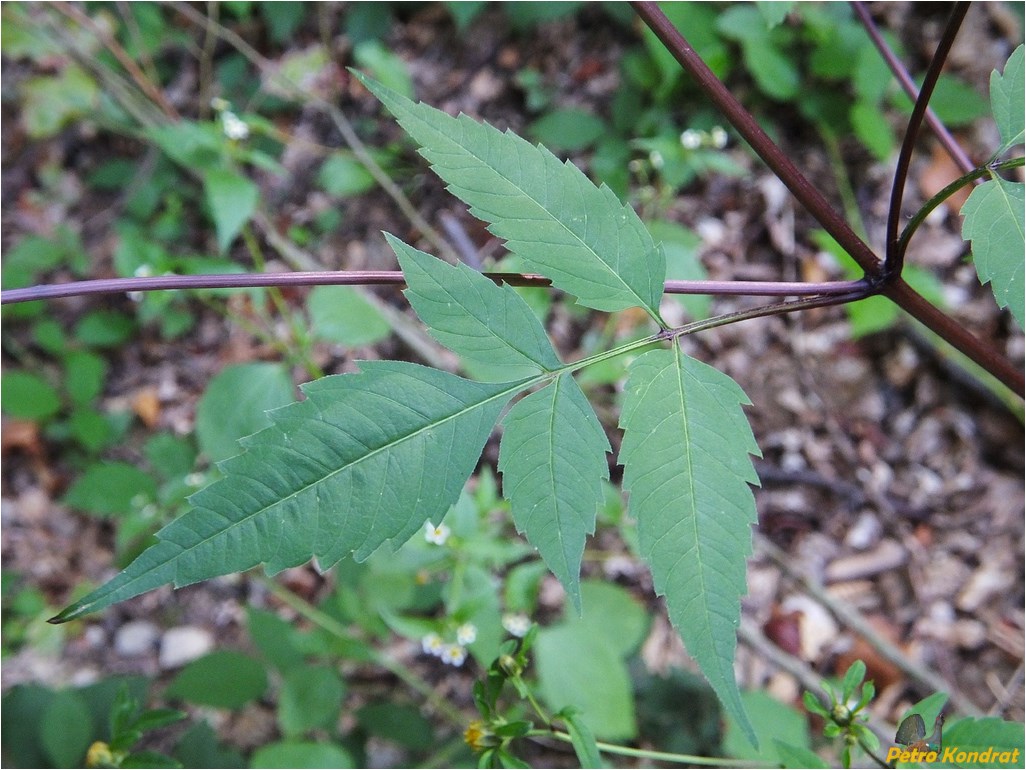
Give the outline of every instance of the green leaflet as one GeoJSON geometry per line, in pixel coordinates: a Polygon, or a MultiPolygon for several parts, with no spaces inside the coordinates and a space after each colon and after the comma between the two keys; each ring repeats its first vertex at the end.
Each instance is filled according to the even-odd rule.
{"type": "Polygon", "coordinates": [[[398,258],[409,287],[404,293],[421,319],[428,327],[433,337],[459,355],[502,373],[505,381],[521,379],[559,368],[561,364],[541,324],[525,301],[510,286],[499,286],[478,272],[464,265],[452,266],[410,246],[386,232],[385,236],[398,258]]]}
{"type": "Polygon", "coordinates": [[[624,466],[623,487],[630,492],[629,509],[638,522],[641,553],[651,567],[656,591],[666,597],[670,618],[728,712],[738,721],[754,744],[756,736],[747,717],[734,679],[733,664],[741,596],[746,590],[746,558],[751,552],[751,526],[757,519],[750,485],[759,483],[749,456],[760,453],[740,405],[750,403],[738,385],[727,376],[683,354],[676,344],[673,349],[646,352],[631,364],[620,425],[626,430],[619,459],[624,466]]]}
{"type": "Polygon", "coordinates": [[[962,237],[972,241],[973,261],[982,284],[990,283],[999,307],[1008,307],[1020,326],[1024,327],[1024,247],[1024,226],[1026,202],[1026,185],[1007,181],[995,175],[993,179],[978,186],[972,192],[961,210],[964,219],[962,237]]]}
{"type": "Polygon", "coordinates": [[[242,441],[245,452],[220,464],[226,477],[191,497],[193,509],[158,532],[158,541],[115,578],[54,618],[64,622],[168,583],[178,587],[220,575],[246,570],[263,561],[271,575],[315,556],[324,569],[351,553],[361,561],[388,540],[400,545],[429,520],[437,524],[458,497],[502,408],[524,383],[480,384],[437,370],[403,362],[362,362],[360,373],[326,377],[304,386],[306,400],[269,412],[273,425],[242,441]]]}
{"type": "Polygon", "coordinates": [[[1002,154],[1015,145],[1023,142],[1026,135],[1026,108],[1026,70],[1024,70],[1024,46],[1020,45],[1013,52],[1005,64],[1003,74],[993,70],[990,80],[990,94],[993,114],[999,129],[1003,144],[998,154],[1002,154]]]}
{"type": "Polygon", "coordinates": [[[520,400],[505,417],[498,466],[503,474],[503,492],[511,502],[512,514],[517,528],[539,552],[548,567],[562,582],[577,611],[581,612],[580,569],[586,537],[594,532],[597,507],[602,498],[601,480],[609,478],[606,454],[610,449],[607,438],[587,399],[568,371],[540,390],[520,400]]]}
{"type": "Polygon", "coordinates": [[[490,230],[523,259],[527,268],[547,275],[557,287],[576,296],[581,304],[603,311],[616,311],[641,306],[662,326],[658,311],[665,275],[665,258],[633,210],[622,204],[608,187],[596,188],[574,164],[562,163],[544,147],[532,145],[511,132],[502,133],[488,124],[479,123],[464,115],[454,118],[423,103],[414,103],[354,70],[354,74],[376,95],[417,143],[435,172],[449,185],[448,190],[471,206],[471,214],[490,223],[490,230]]]}

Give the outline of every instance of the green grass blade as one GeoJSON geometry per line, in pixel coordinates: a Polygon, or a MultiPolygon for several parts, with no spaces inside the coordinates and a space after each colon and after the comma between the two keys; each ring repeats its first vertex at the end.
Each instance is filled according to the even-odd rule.
{"type": "Polygon", "coordinates": [[[607,438],[585,395],[569,373],[565,373],[544,388],[520,400],[504,419],[504,432],[500,448],[499,467],[503,474],[503,492],[510,501],[516,527],[537,549],[549,568],[563,584],[576,609],[581,612],[580,567],[587,535],[594,533],[597,508],[602,499],[601,481],[609,477],[606,455],[610,448],[607,438]]]}
{"type": "Polygon", "coordinates": [[[480,384],[437,370],[403,362],[362,362],[360,373],[326,377],[303,387],[307,399],[270,412],[272,426],[242,441],[245,452],[220,464],[226,477],[191,497],[193,509],[157,533],[159,542],[146,551],[113,580],[56,616],[55,622],[67,621],[171,582],[177,587],[264,564],[272,574],[316,556],[323,569],[351,553],[360,561],[386,542],[403,543],[429,520],[437,524],[457,498],[505,404],[524,384],[480,384]]]}
{"type": "Polygon", "coordinates": [[[755,743],[755,734],[746,715],[734,677],[733,666],[741,596],[746,590],[746,558],[751,552],[751,525],[757,520],[754,499],[749,484],[759,483],[749,455],[760,453],[740,405],[750,403],[738,385],[726,375],[683,354],[676,344],[672,350],[648,351],[630,365],[621,425],[626,430],[619,458],[624,467],[623,487],[630,493],[629,510],[638,522],[641,552],[651,567],[656,591],[666,597],[670,618],[723,704],[755,743]]]}
{"type": "Polygon", "coordinates": [[[644,308],[661,325],[658,310],[665,277],[665,258],[632,208],[623,205],[608,187],[597,187],[571,163],[562,163],[544,147],[533,145],[509,131],[503,133],[488,124],[476,122],[464,114],[456,118],[422,103],[414,103],[357,72],[356,76],[376,95],[417,143],[437,174],[449,185],[448,189],[471,207],[471,213],[490,224],[490,230],[522,258],[528,269],[547,275],[555,286],[576,296],[581,304],[603,311],[616,311],[636,306],[644,308]]]}
{"type": "Polygon", "coordinates": [[[525,301],[509,285],[500,286],[476,271],[464,265],[453,266],[414,248],[386,233],[386,238],[398,258],[408,285],[405,295],[435,339],[464,358],[484,364],[490,369],[501,372],[505,381],[517,380],[557,369],[561,364],[540,322],[525,301]]]}

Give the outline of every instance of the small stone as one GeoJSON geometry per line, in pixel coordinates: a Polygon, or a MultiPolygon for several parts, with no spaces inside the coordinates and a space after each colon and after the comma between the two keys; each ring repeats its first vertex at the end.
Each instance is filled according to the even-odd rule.
{"type": "Polygon", "coordinates": [[[117,654],[123,657],[139,657],[147,654],[153,650],[159,637],[159,630],[153,623],[143,620],[128,622],[116,631],[114,642],[114,647],[117,654]]]}
{"type": "Polygon", "coordinates": [[[161,644],[159,656],[159,664],[161,668],[166,669],[179,667],[200,657],[214,648],[214,639],[212,634],[204,629],[193,626],[183,626],[168,630],[164,635],[161,644]]]}

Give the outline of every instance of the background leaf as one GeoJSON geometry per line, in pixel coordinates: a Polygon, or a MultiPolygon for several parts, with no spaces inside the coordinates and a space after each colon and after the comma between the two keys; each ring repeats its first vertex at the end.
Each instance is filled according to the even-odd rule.
{"type": "Polygon", "coordinates": [[[333,744],[312,742],[285,741],[266,745],[256,751],[250,761],[250,767],[255,768],[351,768],[355,766],[351,757],[342,747],[333,744]]]}
{"type": "Polygon", "coordinates": [[[203,176],[204,189],[208,206],[216,228],[218,247],[221,252],[225,251],[254,212],[259,198],[259,187],[247,178],[233,171],[215,168],[205,172],[203,176]]]}
{"type": "Polygon", "coordinates": [[[1006,721],[996,717],[973,718],[967,717],[946,726],[943,732],[943,745],[946,751],[950,746],[956,749],[955,761],[944,761],[943,753],[935,767],[1007,767],[1020,761],[1024,754],[1024,725],[1020,722],[1006,721]],[[1018,752],[1013,760],[1009,755],[1004,762],[996,758],[989,762],[973,762],[964,757],[957,759],[957,752],[985,751],[991,748],[998,752],[1018,752]]]}
{"type": "Polygon", "coordinates": [[[441,371],[403,362],[362,362],[360,373],[325,377],[303,387],[307,400],[270,412],[272,426],[243,441],[246,452],[221,464],[226,477],[190,498],[194,508],[159,532],[158,541],[111,581],[62,612],[54,621],[62,622],[171,582],[178,587],[216,576],[246,570],[263,561],[271,574],[316,556],[324,569],[351,553],[362,561],[386,541],[404,542],[429,519],[437,524],[459,495],[502,408],[523,384],[478,384],[441,371]]]}
{"type": "Polygon", "coordinates": [[[650,350],[631,364],[620,425],[626,430],[619,459],[624,466],[623,487],[630,493],[629,510],[637,520],[642,554],[651,567],[656,591],[666,597],[670,618],[728,712],[754,743],[756,737],[745,712],[734,677],[733,665],[741,596],[745,590],[746,557],[751,553],[751,525],[757,521],[754,500],[749,484],[759,483],[749,456],[759,451],[740,405],[750,403],[738,385],[726,375],[683,354],[676,344],[672,350],[650,350]]]}
{"type": "Polygon", "coordinates": [[[240,453],[239,439],[257,432],[270,424],[267,412],[294,400],[294,385],[284,365],[271,363],[248,363],[227,366],[210,381],[197,406],[196,415],[196,432],[200,450],[213,461],[217,462],[240,453]]]}
{"type": "Polygon", "coordinates": [[[314,728],[333,728],[340,714],[342,699],[345,694],[345,688],[335,668],[325,665],[307,665],[291,669],[285,675],[278,701],[278,723],[284,735],[294,737],[314,728]]]}
{"type": "Polygon", "coordinates": [[[558,368],[561,364],[541,324],[525,301],[508,285],[499,286],[481,274],[462,264],[453,266],[414,248],[386,233],[386,238],[397,256],[409,287],[404,293],[435,339],[461,356],[483,364],[507,381],[529,377],[558,368]]]}
{"type": "Polygon", "coordinates": [[[267,688],[268,682],[265,669],[259,662],[239,652],[230,650],[218,650],[188,664],[175,678],[164,694],[166,698],[181,698],[191,703],[221,708],[234,709],[261,696],[267,688]]]}
{"type": "Polygon", "coordinates": [[[104,462],[91,465],[82,476],[77,479],[65,495],[63,502],[68,505],[101,517],[128,514],[132,509],[134,500],[138,495],[145,501],[155,500],[157,491],[156,483],[148,474],[131,464],[123,462],[104,462]]]}
{"type": "Polygon", "coordinates": [[[391,331],[391,327],[376,308],[356,288],[345,286],[317,286],[311,292],[307,301],[307,307],[311,317],[312,331],[320,339],[353,347],[373,344],[387,337],[391,331]]]}
{"type": "Polygon", "coordinates": [[[1026,184],[1006,181],[998,176],[973,189],[961,211],[964,217],[962,237],[972,241],[973,261],[982,284],[990,283],[999,307],[1007,307],[1022,327],[1026,324],[1024,308],[1024,269],[1023,253],[1026,248],[1024,233],[1026,229],[1026,184]]]}
{"type": "Polygon", "coordinates": [[[504,420],[504,432],[500,447],[499,468],[503,474],[503,492],[510,501],[516,527],[537,549],[552,572],[560,579],[578,612],[581,608],[579,578],[586,537],[594,532],[596,512],[603,495],[601,480],[610,478],[605,454],[611,450],[607,438],[585,395],[568,372],[543,388],[517,402],[504,420]]]}
{"type": "Polygon", "coordinates": [[[1003,143],[998,154],[1002,154],[1016,144],[1023,143],[1026,132],[1026,60],[1023,45],[1019,45],[1006,62],[1003,73],[992,72],[990,82],[990,93],[992,109],[1003,143]]]}
{"type": "Polygon", "coordinates": [[[578,720],[589,728],[598,738],[610,740],[629,740],[637,734],[632,686],[625,660],[640,644],[648,628],[648,619],[643,609],[624,589],[611,585],[586,581],[581,585],[584,613],[580,618],[570,616],[558,625],[540,630],[533,649],[538,670],[540,694],[554,711],[570,706],[578,710],[578,720]]]}
{"type": "Polygon", "coordinates": [[[422,146],[421,152],[452,193],[470,205],[472,215],[490,223],[490,230],[520,256],[528,269],[547,275],[557,287],[577,296],[580,304],[610,312],[640,305],[657,319],[665,272],[664,257],[631,207],[623,205],[608,187],[596,188],[578,168],[562,163],[545,148],[533,146],[511,132],[502,133],[490,125],[476,122],[465,115],[454,118],[423,103],[415,103],[356,72],[362,81],[398,119],[402,127],[422,146]]]}

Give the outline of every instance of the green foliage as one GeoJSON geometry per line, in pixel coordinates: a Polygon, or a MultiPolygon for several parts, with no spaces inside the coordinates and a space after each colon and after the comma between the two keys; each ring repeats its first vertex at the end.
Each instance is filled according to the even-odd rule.
{"type": "Polygon", "coordinates": [[[259,190],[255,184],[247,178],[233,171],[222,169],[210,169],[203,176],[203,182],[207,203],[216,228],[218,246],[221,252],[225,251],[254,212],[259,198],[259,190]]]}
{"type": "Polygon", "coordinates": [[[528,269],[550,276],[555,286],[577,296],[579,304],[608,312],[641,306],[657,319],[665,265],[663,256],[631,207],[623,205],[608,188],[595,188],[575,166],[562,163],[543,147],[535,147],[508,131],[505,135],[489,125],[476,122],[464,115],[454,118],[422,103],[416,104],[358,74],[368,88],[381,100],[418,144],[435,172],[449,185],[449,190],[469,204],[474,215],[490,224],[489,230],[506,241],[507,248],[519,255],[528,269]]]}
{"type": "Polygon", "coordinates": [[[3,386],[0,390],[0,402],[3,412],[13,417],[28,420],[44,420],[54,416],[60,411],[61,405],[60,396],[56,389],[40,376],[30,372],[20,371],[9,371],[4,374],[2,380],[3,386]]]}
{"type": "Polygon", "coordinates": [[[288,372],[283,365],[268,363],[248,363],[227,366],[209,382],[197,406],[196,415],[196,432],[200,450],[214,461],[221,461],[238,453],[238,439],[257,432],[270,424],[267,412],[289,403],[294,398],[294,388],[288,372]]]}
{"type": "Polygon", "coordinates": [[[468,361],[488,367],[498,381],[512,381],[556,370],[561,365],[543,328],[525,301],[509,286],[500,286],[465,265],[449,266],[430,255],[412,248],[386,233],[386,238],[396,254],[409,286],[405,294],[433,337],[468,361]]]}
{"type": "Polygon", "coordinates": [[[576,152],[590,147],[608,131],[608,126],[599,118],[581,109],[567,108],[552,110],[528,126],[528,132],[538,141],[557,152],[576,152]]]}
{"type": "Polygon", "coordinates": [[[651,567],[656,591],[666,597],[670,618],[726,708],[754,741],[754,733],[745,715],[732,671],[741,596],[745,590],[745,558],[752,552],[750,527],[757,519],[750,485],[759,483],[748,454],[760,454],[740,406],[751,402],[729,377],[689,357],[675,344],[672,349],[647,352],[631,365],[621,420],[625,432],[620,458],[625,467],[624,487],[630,494],[630,510],[638,522],[642,554],[651,567]]]}
{"type": "Polygon", "coordinates": [[[339,746],[327,743],[307,741],[284,741],[266,745],[257,750],[250,761],[250,768],[351,768],[356,766],[347,751],[339,746]]]}
{"type": "Polygon", "coordinates": [[[304,665],[291,668],[285,673],[279,697],[278,712],[278,723],[283,734],[288,737],[295,737],[317,728],[332,728],[338,720],[345,688],[335,668],[323,665],[304,665]]]}
{"type": "MultiPolygon", "coordinates": [[[[1006,180],[991,171],[991,179],[974,188],[962,208],[963,221],[962,236],[972,242],[973,261],[982,284],[990,283],[999,307],[1008,308],[1021,327],[1026,326],[1026,273],[1021,256],[1026,248],[1024,237],[1026,223],[1026,184],[1006,180]]],[[[1024,131],[1023,105],[1026,98],[1026,78],[1023,74],[1024,47],[1020,45],[1009,58],[1002,74],[995,70],[991,76],[991,106],[1003,143],[997,154],[1002,154],[1023,141],[1024,131]]]]}
{"type": "Polygon", "coordinates": [[[1010,752],[1018,752],[1010,755],[1022,758],[1026,750],[1024,743],[1024,723],[1003,720],[996,717],[987,717],[979,718],[967,717],[946,725],[943,734],[944,747],[955,747],[954,756],[946,761],[943,755],[935,767],[1007,767],[1008,763],[995,758],[989,761],[973,761],[967,757],[960,757],[959,752],[985,752],[989,749],[997,753],[1010,752]]]}
{"type": "Polygon", "coordinates": [[[500,450],[499,467],[503,474],[504,492],[510,501],[515,525],[538,550],[548,566],[564,585],[575,607],[581,611],[579,576],[586,537],[594,532],[596,510],[602,498],[601,481],[609,478],[606,455],[611,449],[601,426],[585,395],[570,374],[566,372],[545,387],[518,401],[504,420],[504,435],[500,450]]]}
{"type": "MultiPolygon", "coordinates": [[[[514,406],[506,420],[500,460],[514,521],[565,585],[575,605],[583,546],[603,497],[608,442],[583,393],[571,377],[571,370],[653,343],[651,337],[567,366],[561,364],[531,308],[515,293],[462,266],[452,268],[390,237],[407,277],[410,301],[435,337],[474,364],[502,372],[504,383],[472,382],[438,370],[397,362],[365,362],[357,374],[328,377],[304,386],[305,401],[269,412],[270,426],[242,441],[244,453],[220,464],[226,477],[191,498],[192,509],[158,533],[158,542],[112,581],[62,612],[58,620],[72,619],[168,582],[178,586],[263,563],[271,574],[315,557],[324,569],[350,554],[361,562],[386,542],[394,549],[427,524],[436,527],[459,495],[500,413],[516,394],[542,386],[514,406]]],[[[672,351],[649,352],[630,366],[623,455],[633,514],[639,519],[643,552],[692,653],[735,718],[747,725],[732,675],[734,636],[754,508],[747,483],[756,481],[748,454],[757,451],[739,405],[747,399],[730,379],[687,357],[674,345],[672,351]],[[656,419],[667,407],[673,420],[656,419]]],[[[424,147],[423,152],[454,191],[503,238],[527,268],[544,272],[586,306],[609,310],[641,307],[665,328],[658,311],[665,271],[664,255],[631,208],[621,204],[607,188],[595,188],[576,168],[508,133],[410,101],[374,82],[365,81],[424,147]]],[[[638,641],[623,632],[590,653],[572,658],[620,693],[611,700],[579,699],[583,720],[599,734],[633,736],[629,678],[621,660],[638,641]]],[[[458,590],[442,594],[452,619],[476,628],[469,650],[480,660],[491,660],[499,648],[499,601],[488,572],[473,564],[462,567],[458,590]]],[[[239,435],[235,427],[217,432],[232,415],[254,413],[242,405],[269,392],[258,376],[269,364],[228,370],[209,387],[197,414],[201,448],[216,459],[222,450],[209,436],[239,435]]],[[[550,684],[573,667],[554,663],[557,651],[609,638],[607,625],[582,622],[548,629],[539,641],[539,663],[551,672],[542,680],[551,701],[563,690],[550,684]]],[[[424,625],[384,607],[403,609],[390,590],[376,591],[390,625],[423,633],[424,625]]],[[[457,505],[452,532],[467,534],[457,505]]],[[[290,715],[288,725],[296,732],[309,725],[290,715]]],[[[180,678],[170,690],[182,696],[180,678]]]]}
{"type": "MultiPolygon", "coordinates": [[[[848,669],[841,683],[839,692],[830,682],[823,680],[823,688],[827,694],[829,701],[825,707],[816,695],[808,691],[803,693],[803,703],[809,712],[822,718],[826,722],[822,733],[828,738],[843,738],[841,758],[844,767],[851,767],[853,750],[860,749],[867,753],[876,752],[880,747],[879,739],[873,731],[865,724],[870,716],[866,708],[876,694],[873,681],[863,682],[866,672],[866,665],[860,660],[856,660],[848,669]]],[[[791,766],[796,761],[800,761],[801,747],[792,747],[799,752],[785,750],[780,758],[791,766]]],[[[936,705],[939,710],[947,696],[939,696],[941,701],[936,705]]]]}
{"type": "Polygon", "coordinates": [[[18,685],[8,690],[3,697],[1,741],[5,760],[22,767],[183,767],[175,759],[151,750],[136,748],[146,734],[185,719],[184,713],[171,709],[144,709],[140,705],[145,699],[149,683],[145,678],[116,676],[79,688],[69,688],[56,691],[33,685],[18,685]]]}
{"type": "Polygon", "coordinates": [[[1002,138],[1002,145],[997,154],[1001,155],[1017,144],[1022,144],[1026,135],[1026,103],[1026,73],[1026,48],[1021,44],[1012,53],[1006,63],[1003,72],[992,71],[990,82],[990,97],[993,114],[1002,138]]]}
{"type": "Polygon", "coordinates": [[[241,653],[228,650],[218,650],[188,664],[175,678],[165,692],[165,697],[184,700],[196,704],[229,709],[236,708],[261,696],[268,686],[267,675],[262,665],[257,661],[241,653]]]}
{"type": "Polygon", "coordinates": [[[796,751],[810,753],[810,742],[807,723],[804,715],[777,700],[765,692],[755,691],[742,693],[741,697],[758,738],[758,749],[754,748],[747,739],[743,730],[732,717],[728,717],[726,731],[723,742],[724,750],[727,755],[756,762],[767,767],[774,767],[783,762],[788,749],[781,753],[779,744],[783,743],[790,748],[792,756],[796,751]]]}
{"type": "Polygon", "coordinates": [[[156,484],[151,476],[133,465],[123,462],[108,462],[91,465],[83,475],[76,480],[64,497],[65,504],[101,517],[123,515],[128,513],[135,507],[154,500],[156,496],[156,484]]]}
{"type": "Polygon", "coordinates": [[[600,738],[618,740],[633,739],[637,732],[631,683],[625,659],[635,651],[647,632],[648,620],[642,607],[622,589],[611,585],[586,581],[581,586],[584,614],[578,618],[568,613],[562,623],[539,630],[535,646],[540,694],[551,707],[560,709],[569,706],[578,709],[577,719],[600,738]]]}
{"type": "Polygon", "coordinates": [[[992,179],[975,188],[962,208],[964,219],[962,237],[972,241],[973,261],[982,284],[990,283],[999,307],[1007,307],[1022,327],[1026,325],[1024,266],[1021,256],[1026,246],[1024,235],[1026,228],[1026,184],[1007,181],[995,175],[992,179]]]}

